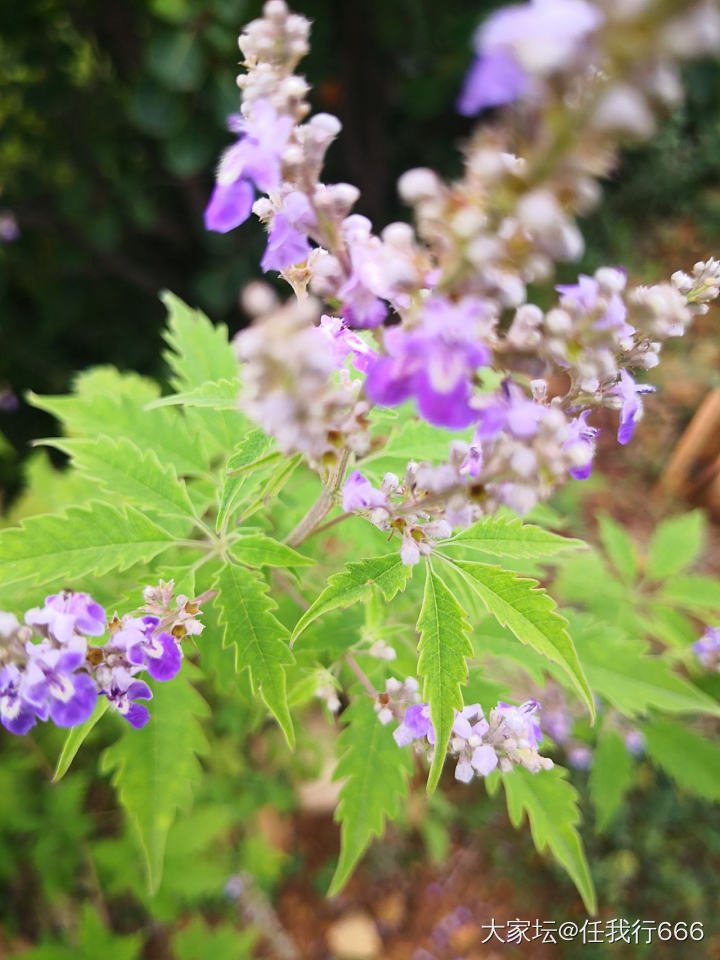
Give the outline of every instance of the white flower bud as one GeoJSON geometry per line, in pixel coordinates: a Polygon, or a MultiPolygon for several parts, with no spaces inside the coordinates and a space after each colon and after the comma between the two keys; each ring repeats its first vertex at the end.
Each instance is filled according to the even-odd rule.
{"type": "Polygon", "coordinates": [[[415,168],[404,173],[398,181],[398,191],[402,199],[409,204],[413,204],[425,199],[435,199],[441,194],[441,183],[436,173],[428,168],[415,168]]]}

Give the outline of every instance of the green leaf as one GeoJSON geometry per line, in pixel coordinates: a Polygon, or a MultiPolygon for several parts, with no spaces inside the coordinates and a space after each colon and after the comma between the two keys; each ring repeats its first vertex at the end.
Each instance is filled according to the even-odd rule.
{"type": "Polygon", "coordinates": [[[232,515],[245,500],[254,496],[258,482],[257,472],[268,466],[282,455],[278,452],[267,453],[274,441],[258,428],[248,433],[244,440],[239,444],[227,463],[218,512],[216,526],[218,532],[225,529],[232,515]]]}
{"type": "Polygon", "coordinates": [[[256,568],[261,566],[288,567],[313,564],[314,560],[299,553],[285,544],[275,540],[262,534],[252,534],[247,536],[243,536],[233,544],[230,552],[237,561],[247,566],[256,568]]]}
{"type": "Polygon", "coordinates": [[[160,298],[168,312],[167,330],[162,334],[170,349],[164,352],[163,357],[173,371],[172,385],[176,391],[190,390],[208,381],[231,380],[237,376],[238,364],[228,340],[228,330],[224,324],[214,325],[204,313],[188,306],[180,298],[168,291],[163,291],[160,298]]]}
{"type": "Polygon", "coordinates": [[[527,813],[534,844],[540,853],[548,849],[569,874],[580,894],[589,913],[595,915],[597,908],[595,890],[580,837],[576,827],[580,820],[576,791],[566,778],[568,772],[558,767],[534,775],[516,766],[513,771],[502,776],[510,820],[516,828],[522,824],[524,811],[527,813]]]}
{"type": "Polygon", "coordinates": [[[503,626],[507,626],[517,638],[563,668],[586,703],[593,718],[595,713],[592,695],[572,641],[567,631],[568,621],[558,613],[555,602],[534,580],[520,577],[500,567],[468,561],[453,561],[454,567],[460,571],[465,581],[481,599],[485,607],[503,626]]]}
{"type": "Polygon", "coordinates": [[[709,612],[714,613],[720,610],[720,581],[711,577],[697,576],[676,576],[664,583],[661,594],[661,599],[668,603],[693,611],[709,612]]]}
{"type": "Polygon", "coordinates": [[[698,510],[670,518],[662,522],[654,532],[649,545],[646,573],[650,579],[661,580],[683,571],[697,558],[703,547],[705,529],[703,514],[698,510]]]}
{"type": "Polygon", "coordinates": [[[658,718],[644,725],[642,729],[646,740],[646,750],[651,759],[678,783],[680,787],[706,799],[716,801],[720,800],[720,750],[717,745],[687,727],[672,721],[658,718]]]}
{"type": "Polygon", "coordinates": [[[672,713],[702,713],[720,715],[720,705],[685,679],[673,672],[671,665],[660,656],[648,654],[645,646],[630,638],[615,628],[593,622],[583,617],[577,617],[572,620],[575,642],[592,688],[625,716],[633,717],[646,713],[650,707],[672,713]]]}
{"type": "Polygon", "coordinates": [[[66,773],[70,767],[81,746],[97,723],[105,713],[109,706],[109,701],[104,697],[100,697],[92,714],[85,722],[69,730],[59,756],[52,782],[58,782],[66,773]]]}
{"type": "Polygon", "coordinates": [[[252,928],[241,930],[229,922],[211,925],[199,917],[195,917],[172,937],[173,953],[177,960],[251,960],[255,955],[252,948],[257,936],[252,928]]]}
{"type": "Polygon", "coordinates": [[[463,699],[459,686],[467,681],[468,671],[466,660],[473,652],[468,636],[470,627],[463,610],[448,588],[428,563],[422,605],[417,625],[420,636],[418,648],[419,657],[417,668],[418,676],[423,679],[423,701],[429,702],[431,719],[435,730],[436,744],[427,787],[429,794],[435,790],[443,768],[456,711],[463,708],[463,699]]]}
{"type": "Polygon", "coordinates": [[[200,723],[210,713],[209,708],[190,681],[191,668],[187,663],[179,676],[169,683],[157,683],[153,685],[154,698],[149,705],[151,716],[146,726],[136,731],[128,725],[122,736],[101,755],[100,771],[112,774],[112,782],[137,836],[144,856],[150,893],[154,893],[160,884],[168,832],[179,811],[189,811],[194,787],[202,780],[202,769],[198,758],[208,752],[208,745],[200,723]]]}
{"type": "Polygon", "coordinates": [[[634,582],[637,574],[637,557],[634,543],[625,530],[610,517],[606,514],[599,514],[598,519],[600,538],[607,554],[616,570],[627,584],[634,582]]]}
{"type": "Polygon", "coordinates": [[[277,495],[289,480],[302,461],[302,456],[298,454],[281,463],[272,473],[270,478],[260,492],[242,512],[239,522],[243,522],[264,507],[269,499],[277,495]]]}
{"type": "Polygon", "coordinates": [[[152,448],[143,452],[131,441],[126,438],[115,440],[106,436],[101,436],[96,439],[50,439],[45,442],[71,455],[75,467],[83,474],[99,482],[103,490],[132,503],[157,511],[163,515],[190,518],[194,517],[194,510],[183,482],[179,480],[172,464],[162,465],[152,448]]]}
{"type": "Polygon", "coordinates": [[[615,731],[609,730],[603,732],[595,749],[589,779],[590,796],[596,811],[597,829],[604,831],[621,805],[623,798],[633,781],[634,771],[634,764],[622,738],[615,731]]]}
{"type": "MultiPolygon", "coordinates": [[[[419,419],[409,419],[399,425],[382,448],[362,459],[360,469],[364,472],[379,476],[389,471],[402,475],[409,460],[424,460],[436,463],[448,459],[450,444],[453,440],[464,439],[466,434],[437,427],[419,419]]],[[[471,437],[471,431],[467,431],[467,439],[471,437]]],[[[388,428],[383,423],[383,431],[388,428]]]]}
{"type": "Polygon", "coordinates": [[[582,541],[560,536],[535,525],[525,524],[518,518],[486,517],[447,541],[443,541],[438,547],[439,552],[452,552],[457,547],[467,550],[495,556],[525,559],[540,559],[552,556],[563,550],[569,549],[586,548],[582,541]]]}
{"type": "Polygon", "coordinates": [[[239,380],[235,378],[230,380],[209,381],[190,390],[161,397],[150,402],[145,408],[149,410],[161,407],[172,406],[179,406],[208,408],[214,410],[231,410],[238,411],[239,380]]]}
{"type": "Polygon", "coordinates": [[[235,671],[248,670],[253,691],[258,692],[277,720],[290,746],[294,744],[294,732],[287,702],[287,685],[285,667],[293,663],[293,657],[288,646],[288,631],[273,614],[276,605],[268,594],[268,586],[261,574],[234,564],[225,564],[217,574],[215,584],[218,594],[219,623],[224,626],[223,647],[235,646],[235,671]]]}
{"type": "Polygon", "coordinates": [[[122,510],[101,502],[92,502],[86,507],[70,507],[64,513],[30,518],[19,528],[10,528],[0,532],[0,583],[7,584],[24,581],[38,585],[56,581],[72,582],[90,574],[100,576],[112,570],[122,571],[136,564],[145,563],[173,545],[173,537],[131,506],[122,510]]]}
{"type": "Polygon", "coordinates": [[[161,462],[173,464],[178,473],[184,476],[196,476],[204,473],[208,465],[207,451],[200,437],[192,435],[182,414],[172,409],[143,410],[146,398],[141,399],[141,404],[126,394],[82,396],[39,396],[29,392],[28,400],[32,405],[50,413],[63,422],[69,433],[94,438],[100,435],[109,435],[114,438],[127,437],[141,449],[153,449],[161,462]]]}
{"type": "Polygon", "coordinates": [[[378,587],[387,603],[399,592],[404,590],[412,573],[412,567],[403,564],[398,552],[384,556],[347,563],[344,570],[330,576],[326,587],[298,621],[293,631],[292,638],[293,643],[312,622],[324,614],[340,607],[346,608],[357,602],[369,600],[374,585],[378,587]]]}
{"type": "Polygon", "coordinates": [[[363,696],[354,700],[342,715],[346,724],[339,738],[340,757],[333,775],[334,780],[345,780],[340,792],[335,818],[341,825],[341,852],[328,892],[329,897],[336,895],[344,886],[373,836],[380,836],[383,832],[386,818],[396,818],[408,791],[408,778],[412,768],[412,762],[408,751],[400,749],[394,741],[389,725],[381,725],[370,699],[363,696]]]}

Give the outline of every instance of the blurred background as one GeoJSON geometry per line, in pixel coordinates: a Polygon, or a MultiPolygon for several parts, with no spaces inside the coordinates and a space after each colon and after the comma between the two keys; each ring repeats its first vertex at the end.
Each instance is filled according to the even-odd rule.
{"type": "MultiPolygon", "coordinates": [[[[157,293],[166,287],[235,331],[245,322],[237,302],[241,285],[258,274],[264,231],[255,221],[225,236],[205,233],[202,220],[217,157],[229,140],[224,117],[237,107],[237,33],[262,4],[243,0],[27,0],[0,4],[0,503],[8,519],[29,511],[24,478],[38,476],[39,461],[29,454],[29,440],[57,432],[53,419],[23,403],[24,391],[59,393],[87,365],[109,363],[163,378],[159,331],[165,318],[157,293]]],[[[332,957],[324,931],[355,916],[345,942],[370,938],[366,955],[405,960],[446,960],[515,955],[513,947],[481,946],[468,915],[581,917],[571,885],[534,853],[529,837],[511,830],[503,808],[479,790],[451,793],[428,810],[409,810],[401,827],[375,848],[338,905],[321,898],[338,844],[326,793],[300,804],[281,772],[264,779],[232,751],[232,731],[242,718],[221,717],[220,766],[208,800],[172,839],[166,885],[154,907],[126,885],[138,873],[102,782],[91,778],[92,761],[59,791],[45,789],[47,760],[32,755],[31,741],[0,750],[0,957],[15,956],[62,929],[73,928],[74,948],[35,946],[32,960],[133,960],[237,960],[251,953],[237,941],[237,929],[249,921],[262,932],[264,957],[332,957]],[[394,944],[392,953],[379,953],[367,920],[394,944]],[[221,777],[231,773],[247,785],[239,799],[221,777]],[[237,874],[228,836],[241,844],[243,874],[237,874]],[[170,947],[170,928],[183,934],[170,947]],[[198,866],[188,877],[188,857],[198,866]]],[[[451,177],[459,168],[458,146],[471,127],[452,107],[470,58],[470,37],[479,19],[498,4],[449,0],[298,0],[294,7],[314,20],[311,54],[304,63],[315,109],[337,113],[345,130],[330,152],[326,179],[355,182],[363,192],[357,208],[380,226],[406,214],[397,201],[394,183],[406,168],[426,164],[451,177]]],[[[587,250],[581,271],[606,263],[626,264],[633,279],[655,281],[720,251],[720,65],[703,61],[685,71],[687,99],[648,145],[625,154],[599,211],[584,223],[587,250]]],[[[712,920],[720,891],[720,821],[715,807],[685,794],[648,765],[639,778],[632,803],[604,837],[585,836],[603,904],[620,916],[712,920]]],[[[718,315],[711,312],[684,341],[673,346],[652,378],[660,390],[633,447],[600,459],[609,478],[573,488],[560,505],[577,535],[594,536],[596,510],[613,513],[642,545],[668,501],[648,498],[697,409],[720,381],[718,315]]],[[[718,531],[710,525],[703,571],[718,574],[718,531]]],[[[632,949],[632,957],[687,956],[687,946],[670,946],[632,949]]],[[[553,958],[560,947],[536,947],[516,955],[553,958]]],[[[718,941],[698,947],[695,956],[720,956],[718,941]]],[[[42,747],[52,757],[58,746],[48,730],[42,747]]],[[[597,947],[595,956],[623,957],[623,950],[597,947]]]]}

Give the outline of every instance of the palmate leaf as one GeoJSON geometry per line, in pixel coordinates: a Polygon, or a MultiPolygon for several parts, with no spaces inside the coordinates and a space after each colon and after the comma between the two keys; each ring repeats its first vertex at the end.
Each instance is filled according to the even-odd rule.
{"type": "Polygon", "coordinates": [[[260,429],[252,429],[237,446],[234,452],[227,462],[216,522],[216,528],[218,532],[226,529],[233,513],[245,502],[249,501],[255,496],[263,469],[267,470],[281,455],[278,451],[271,452],[274,441],[260,429]]]}
{"type": "Polygon", "coordinates": [[[161,397],[150,402],[145,408],[149,410],[161,407],[174,406],[197,407],[223,411],[230,410],[237,411],[240,386],[238,378],[228,379],[229,380],[208,381],[190,390],[161,397]]]}
{"type": "Polygon", "coordinates": [[[29,402],[36,407],[50,413],[61,421],[69,434],[94,438],[99,435],[110,435],[115,438],[126,437],[142,449],[153,449],[161,462],[172,464],[181,476],[196,476],[205,473],[209,462],[207,450],[200,436],[191,433],[183,416],[177,411],[165,409],[145,410],[144,405],[125,393],[112,394],[52,396],[27,395],[29,402]]]}
{"type": "Polygon", "coordinates": [[[550,557],[564,550],[587,547],[582,541],[560,536],[535,525],[523,523],[519,518],[486,517],[447,541],[441,542],[438,546],[438,552],[452,555],[459,550],[519,559],[540,559],[550,557]]]}
{"type": "Polygon", "coordinates": [[[602,733],[595,751],[589,778],[589,789],[591,799],[596,811],[597,828],[601,831],[606,828],[621,805],[623,797],[633,782],[634,774],[634,763],[621,737],[615,731],[607,730],[602,733]]]}
{"type": "Polygon", "coordinates": [[[650,579],[661,580],[683,571],[695,560],[702,550],[705,530],[703,516],[698,510],[666,519],[655,530],[650,541],[646,569],[646,574],[650,579]]]}
{"type": "Polygon", "coordinates": [[[465,582],[479,596],[488,612],[520,640],[562,667],[587,705],[592,718],[595,712],[592,694],[567,628],[567,620],[558,613],[554,600],[532,579],[522,578],[511,572],[497,566],[468,561],[453,561],[453,567],[459,571],[465,582]]]}
{"type": "Polygon", "coordinates": [[[600,537],[604,548],[612,564],[625,583],[629,585],[636,579],[638,563],[635,545],[625,529],[606,514],[600,514],[598,520],[600,537]]]}
{"type": "Polygon", "coordinates": [[[153,684],[154,697],[150,704],[151,718],[145,727],[137,731],[128,725],[122,736],[101,755],[101,771],[112,774],[112,782],[136,834],[144,855],[150,893],[155,892],[160,884],[168,832],[179,811],[188,810],[192,801],[193,788],[202,778],[202,769],[198,758],[208,752],[208,745],[200,721],[209,714],[209,707],[191,683],[191,668],[186,664],[179,676],[170,682],[153,684]]]}
{"type": "Polygon", "coordinates": [[[577,616],[572,618],[573,635],[590,683],[593,689],[609,703],[626,716],[633,717],[646,713],[650,707],[669,713],[704,713],[720,716],[720,704],[672,670],[672,665],[659,656],[649,655],[644,645],[628,637],[616,628],[594,622],[587,617],[577,616]]]}
{"type": "MultiPolygon", "coordinates": [[[[163,336],[170,348],[162,355],[172,370],[171,385],[176,393],[191,393],[207,382],[235,381],[238,375],[238,363],[228,339],[227,326],[220,324],[216,326],[200,311],[192,309],[171,293],[164,292],[161,298],[168,311],[168,324],[163,336]]],[[[247,421],[240,413],[237,404],[239,388],[236,383],[232,396],[225,398],[229,405],[224,409],[204,409],[200,407],[187,407],[184,412],[189,424],[203,434],[204,438],[218,454],[225,454],[239,442],[248,428],[247,421]]]]}
{"type": "Polygon", "coordinates": [[[682,608],[712,615],[720,611],[720,580],[711,577],[683,575],[672,577],[663,584],[660,598],[670,605],[674,605],[682,608]]]}
{"type": "Polygon", "coordinates": [[[429,703],[431,718],[435,732],[436,744],[428,779],[428,793],[434,792],[440,777],[456,711],[462,709],[463,703],[460,685],[467,681],[468,671],[466,660],[473,652],[468,636],[470,627],[463,610],[446,585],[428,563],[423,600],[417,626],[420,636],[418,650],[419,654],[417,670],[419,677],[423,679],[423,700],[429,703]]]}
{"type": "Polygon", "coordinates": [[[294,742],[293,726],[287,703],[287,685],[285,669],[294,659],[288,645],[289,632],[272,613],[277,606],[268,594],[268,585],[260,573],[229,562],[220,569],[213,584],[218,591],[216,601],[219,611],[218,620],[224,631],[223,647],[235,646],[235,665],[237,672],[248,669],[253,691],[258,692],[277,720],[291,746],[294,742]]]}
{"type": "Polygon", "coordinates": [[[568,873],[578,890],[589,913],[594,915],[597,909],[596,895],[580,836],[576,828],[580,818],[577,802],[578,794],[566,778],[567,772],[559,767],[533,775],[524,769],[516,767],[513,771],[502,776],[510,820],[516,828],[522,824],[524,812],[528,815],[533,841],[539,853],[548,849],[568,873]]]}
{"type": "Polygon", "coordinates": [[[311,623],[323,614],[340,607],[347,607],[357,602],[369,599],[374,585],[378,587],[387,603],[400,591],[404,590],[412,573],[412,567],[403,564],[399,554],[394,554],[347,563],[344,570],[329,577],[327,586],[297,622],[292,635],[293,643],[311,623]]]}
{"type": "Polygon", "coordinates": [[[338,863],[328,891],[328,896],[334,896],[342,889],[372,838],[382,834],[386,818],[396,818],[408,792],[408,778],[413,766],[408,752],[399,748],[393,739],[390,726],[381,724],[369,699],[363,696],[354,699],[343,715],[346,724],[339,738],[340,757],[333,775],[334,780],[344,779],[335,816],[341,825],[341,848],[338,863]]]}
{"type": "Polygon", "coordinates": [[[685,726],[670,720],[657,718],[644,725],[642,730],[646,740],[647,753],[655,764],[663,769],[682,788],[703,798],[714,801],[720,800],[720,750],[717,744],[706,739],[699,734],[685,726]]]}
{"type": "Polygon", "coordinates": [[[233,544],[230,552],[237,562],[255,568],[263,566],[280,567],[289,567],[313,564],[315,560],[301,554],[287,545],[262,534],[252,534],[242,537],[233,544]]]}
{"type": "Polygon", "coordinates": [[[176,391],[192,389],[208,381],[234,378],[237,374],[237,361],[229,344],[227,327],[222,324],[214,325],[205,314],[188,306],[180,298],[168,291],[163,291],[161,299],[168,312],[168,324],[163,336],[170,349],[162,355],[173,371],[172,386],[176,391]]]}
{"type": "Polygon", "coordinates": [[[25,582],[39,585],[56,581],[72,582],[90,574],[101,576],[112,570],[122,571],[136,564],[145,563],[173,545],[174,539],[170,534],[132,507],[122,510],[96,500],[85,507],[70,507],[64,513],[30,518],[19,528],[9,528],[0,532],[0,583],[7,584],[25,582]]]}
{"type": "Polygon", "coordinates": [[[109,492],[125,501],[154,510],[163,515],[190,518],[194,518],[194,510],[183,482],[179,480],[172,464],[162,465],[152,449],[143,451],[127,438],[113,439],[107,436],[101,436],[95,439],[73,438],[52,439],[45,442],[73,456],[74,466],[83,474],[99,482],[105,492],[109,492]]]}

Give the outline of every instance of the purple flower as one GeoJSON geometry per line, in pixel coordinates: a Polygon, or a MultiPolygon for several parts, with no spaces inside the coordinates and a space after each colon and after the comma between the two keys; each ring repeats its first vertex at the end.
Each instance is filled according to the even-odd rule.
{"type": "MultiPolygon", "coordinates": [[[[594,310],[600,295],[600,285],[595,278],[584,275],[580,275],[576,284],[558,285],[554,288],[561,294],[561,304],[577,308],[587,313],[594,310]]],[[[627,307],[622,297],[617,293],[613,293],[607,302],[606,310],[593,324],[594,330],[615,330],[620,337],[625,338],[632,336],[635,332],[635,328],[626,322],[627,314],[627,307]]]]}
{"type": "Polygon", "coordinates": [[[526,72],[512,55],[504,50],[498,49],[475,59],[465,79],[464,84],[456,105],[458,112],[465,116],[474,116],[486,108],[504,105],[518,100],[528,92],[530,85],[530,79],[526,72]]]}
{"type": "Polygon", "coordinates": [[[46,597],[43,608],[34,608],[26,613],[25,622],[31,626],[45,626],[50,634],[61,644],[67,644],[75,633],[81,633],[92,636],[99,636],[104,633],[106,626],[105,610],[86,593],[77,593],[68,590],[46,597]]]}
{"type": "Polygon", "coordinates": [[[308,240],[307,232],[315,223],[315,217],[309,201],[306,196],[298,191],[293,191],[284,198],[281,209],[274,215],[268,237],[267,247],[261,262],[262,271],[276,270],[280,271],[288,267],[301,263],[307,259],[312,249],[308,240]]]}
{"type": "Polygon", "coordinates": [[[322,315],[318,329],[328,342],[335,357],[335,363],[338,368],[343,366],[349,354],[352,354],[352,363],[357,371],[366,372],[377,357],[377,353],[358,335],[348,329],[340,318],[322,315]]]}
{"type": "Polygon", "coordinates": [[[417,704],[407,708],[404,714],[402,722],[392,734],[398,746],[404,747],[416,740],[426,737],[434,736],[434,731],[430,717],[430,709],[428,704],[417,704]]]}
{"type": "Polygon", "coordinates": [[[369,480],[359,471],[355,470],[349,476],[345,482],[343,489],[343,510],[346,512],[366,509],[374,507],[387,507],[387,496],[381,491],[373,487],[369,480]]]}
{"type": "Polygon", "coordinates": [[[384,302],[375,295],[365,284],[357,272],[353,272],[346,282],[342,285],[338,292],[338,296],[342,303],[341,313],[344,320],[352,329],[370,329],[381,325],[387,316],[388,309],[384,302]]]}
{"type": "Polygon", "coordinates": [[[488,776],[498,765],[498,758],[497,753],[491,745],[484,744],[477,747],[473,752],[470,763],[473,769],[481,776],[488,776]]]}
{"type": "Polygon", "coordinates": [[[519,706],[515,706],[499,701],[496,710],[502,717],[512,736],[522,741],[526,741],[532,749],[536,749],[543,738],[541,727],[534,716],[540,707],[536,700],[530,699],[519,706]]]}
{"type": "Polygon", "coordinates": [[[575,284],[557,284],[555,290],[561,294],[561,303],[568,301],[570,306],[576,306],[588,313],[595,307],[599,294],[599,284],[597,280],[582,273],[575,284]]]}
{"type": "Polygon", "coordinates": [[[16,665],[11,663],[0,669],[0,722],[10,732],[17,735],[25,735],[36,723],[35,710],[25,702],[20,692],[22,676],[16,665]]]}
{"type": "Polygon", "coordinates": [[[586,410],[569,423],[570,436],[563,446],[567,450],[571,450],[576,465],[570,468],[569,473],[575,479],[584,480],[588,478],[592,471],[593,462],[596,450],[596,439],[599,434],[599,429],[588,425],[586,421],[591,411],[586,410]]]}
{"type": "Polygon", "coordinates": [[[574,769],[585,770],[591,766],[593,757],[592,750],[586,745],[580,744],[576,744],[568,749],[568,761],[574,769]]]}
{"type": "Polygon", "coordinates": [[[393,407],[414,395],[421,415],[434,425],[460,429],[477,419],[478,412],[472,405],[474,371],[490,362],[490,350],[477,336],[478,325],[486,318],[487,310],[484,301],[468,296],[456,304],[437,296],[426,303],[421,329],[409,332],[398,326],[386,330],[385,342],[389,355],[380,357],[370,366],[366,381],[367,396],[376,403],[393,407]]]}
{"type": "Polygon", "coordinates": [[[617,436],[618,442],[623,445],[627,444],[631,439],[635,430],[636,422],[642,414],[642,405],[639,395],[655,391],[653,386],[638,385],[629,373],[623,369],[620,374],[620,382],[610,390],[610,394],[620,397],[622,402],[621,407],[620,423],[617,436]]]}
{"type": "Polygon", "coordinates": [[[626,732],[624,740],[627,751],[636,756],[644,752],[645,747],[645,738],[642,732],[636,729],[631,729],[626,732]]]}
{"type": "Polygon", "coordinates": [[[148,721],[150,715],[148,709],[145,705],[133,702],[139,700],[150,700],[153,696],[151,689],[144,681],[134,680],[127,674],[127,678],[119,676],[115,677],[108,690],[104,691],[107,698],[115,709],[136,729],[143,727],[148,721]]]}
{"type": "Polygon", "coordinates": [[[704,635],[692,645],[691,649],[696,655],[701,664],[706,667],[711,668],[716,666],[720,667],[720,627],[708,627],[704,635]]]}
{"type": "Polygon", "coordinates": [[[51,646],[49,641],[45,640],[38,644],[27,643],[26,647],[28,658],[20,690],[26,703],[34,709],[39,719],[45,720],[49,717],[59,727],[70,727],[84,722],[92,714],[97,698],[97,688],[95,682],[86,672],[77,670],[84,664],[86,648],[85,641],[75,637],[64,647],[59,649],[51,646]]]}
{"type": "Polygon", "coordinates": [[[243,223],[250,215],[254,199],[254,190],[250,181],[240,180],[235,183],[227,184],[216,184],[204,214],[205,226],[207,230],[222,233],[228,232],[243,223]]]}
{"type": "Polygon", "coordinates": [[[132,664],[145,666],[152,679],[162,682],[168,681],[176,676],[181,668],[182,652],[179,643],[171,634],[162,632],[148,637],[130,647],[128,651],[128,659],[132,664]]]}
{"type": "Polygon", "coordinates": [[[20,230],[13,213],[9,211],[3,211],[0,215],[0,242],[14,242],[20,237],[20,230]]]}
{"type": "Polygon", "coordinates": [[[277,114],[270,102],[259,100],[254,103],[252,117],[246,118],[236,115],[230,118],[229,128],[240,135],[238,141],[226,150],[221,159],[217,176],[217,183],[205,212],[206,229],[226,233],[246,220],[251,211],[254,195],[253,183],[262,193],[278,188],[281,177],[281,158],[294,124],[293,117],[277,114]]]}
{"type": "Polygon", "coordinates": [[[528,439],[537,433],[539,423],[545,414],[545,408],[528,397],[519,385],[506,378],[499,391],[476,410],[480,420],[473,442],[479,446],[485,440],[494,437],[503,430],[520,439],[528,439]]]}

